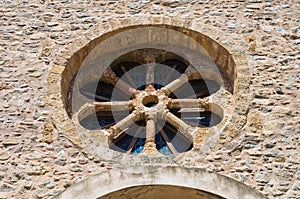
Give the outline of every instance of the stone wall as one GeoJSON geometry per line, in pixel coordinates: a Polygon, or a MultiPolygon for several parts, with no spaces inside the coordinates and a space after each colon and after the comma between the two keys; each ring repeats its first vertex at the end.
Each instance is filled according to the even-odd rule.
{"type": "MultiPolygon", "coordinates": [[[[236,110],[242,119],[233,121],[227,130],[235,135],[229,140],[230,135],[222,134],[219,143],[211,154],[204,157],[202,155],[179,159],[177,164],[202,168],[228,176],[253,187],[270,198],[298,198],[300,194],[300,174],[299,131],[300,127],[299,110],[299,15],[300,6],[297,0],[282,1],[276,0],[241,0],[231,1],[227,0],[183,1],[152,1],[148,0],[136,1],[57,1],[3,0],[0,4],[0,70],[0,95],[1,99],[0,122],[0,198],[50,198],[70,186],[92,175],[107,171],[110,167],[109,163],[102,161],[87,150],[76,137],[68,136],[52,121],[58,116],[47,101],[61,95],[59,88],[49,88],[48,85],[60,80],[48,76],[50,72],[60,74],[66,62],[73,54],[63,50],[68,44],[75,44],[74,51],[78,50],[97,35],[110,29],[117,29],[120,25],[106,22],[121,21],[130,26],[139,23],[130,18],[161,20],[163,15],[173,24],[191,20],[204,24],[211,29],[206,35],[218,41],[221,45],[228,46],[231,53],[245,48],[244,42],[248,44],[247,50],[243,50],[248,62],[241,70],[245,76],[241,78],[238,90],[249,90],[237,97],[237,101],[245,101],[246,105],[236,110]],[[220,36],[227,38],[222,41],[218,37],[220,36]],[[99,26],[104,28],[93,32],[99,26]]],[[[71,134],[72,124],[64,127],[64,131],[71,134]]],[[[241,59],[234,57],[235,62],[241,59]]]]}

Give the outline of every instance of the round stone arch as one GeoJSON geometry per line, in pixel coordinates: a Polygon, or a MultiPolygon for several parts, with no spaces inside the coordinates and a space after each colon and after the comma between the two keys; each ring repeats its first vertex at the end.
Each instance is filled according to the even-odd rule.
{"type": "Polygon", "coordinates": [[[152,196],[149,198],[159,198],[167,193],[176,193],[175,198],[183,194],[192,198],[198,198],[213,199],[217,198],[244,199],[266,199],[263,195],[255,190],[239,182],[219,174],[209,172],[203,169],[191,168],[169,167],[164,167],[151,172],[147,172],[145,167],[145,173],[128,173],[113,169],[88,178],[70,187],[57,196],[56,199],[86,198],[93,199],[124,198],[146,198],[142,196],[152,196]]]}
{"type": "Polygon", "coordinates": [[[247,58],[245,53],[247,50],[247,46],[239,35],[226,33],[214,27],[208,25],[201,21],[194,19],[180,19],[175,17],[149,16],[134,17],[117,19],[112,19],[100,24],[73,41],[62,49],[58,51],[54,49],[51,55],[55,61],[51,63],[51,69],[48,80],[49,86],[48,95],[46,102],[53,107],[53,122],[58,130],[64,134],[77,145],[83,145],[82,140],[76,132],[74,127],[74,123],[68,114],[66,109],[68,92],[74,76],[77,72],[83,59],[87,56],[92,49],[104,40],[114,34],[126,30],[136,27],[151,26],[163,27],[173,29],[181,32],[190,36],[194,36],[198,41],[212,57],[216,64],[222,66],[228,72],[233,88],[232,93],[234,97],[234,110],[230,122],[226,127],[220,138],[220,143],[225,143],[232,139],[240,130],[246,122],[246,114],[248,109],[249,99],[249,92],[250,74],[247,63],[247,58]]]}

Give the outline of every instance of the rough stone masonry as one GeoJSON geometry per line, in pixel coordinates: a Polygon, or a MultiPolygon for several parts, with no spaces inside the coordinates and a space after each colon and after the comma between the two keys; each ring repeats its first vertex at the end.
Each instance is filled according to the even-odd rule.
{"type": "MultiPolygon", "coordinates": [[[[238,136],[227,143],[220,143],[212,153],[205,158],[197,157],[185,161],[185,165],[199,167],[228,176],[256,189],[270,198],[295,199],[300,197],[300,154],[299,150],[300,118],[300,99],[299,94],[300,64],[300,2],[296,0],[197,0],[160,0],[121,1],[107,0],[94,1],[86,0],[39,0],[1,0],[0,5],[0,96],[0,198],[51,198],[73,184],[83,180],[94,174],[103,172],[110,168],[109,164],[100,160],[80,146],[73,143],[52,124],[51,118],[53,114],[53,109],[44,102],[48,91],[48,76],[51,63],[59,62],[59,58],[53,54],[94,27],[113,18],[120,19],[135,16],[166,16],[182,18],[193,18],[230,35],[232,33],[240,35],[248,45],[247,56],[251,80],[249,96],[251,102],[244,115],[247,119],[238,136]]],[[[240,47],[232,36],[232,50],[240,47]]]]}

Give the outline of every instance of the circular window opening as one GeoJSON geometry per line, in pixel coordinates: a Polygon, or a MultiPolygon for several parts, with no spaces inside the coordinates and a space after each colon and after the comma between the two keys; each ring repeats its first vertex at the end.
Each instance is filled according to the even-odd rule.
{"type": "Polygon", "coordinates": [[[204,79],[200,73],[190,63],[174,53],[159,49],[140,49],[124,54],[117,59],[106,69],[98,82],[89,82],[80,89],[81,94],[87,98],[94,100],[97,120],[93,120],[94,114],[83,118],[78,122],[85,128],[91,130],[100,130],[105,133],[110,135],[109,140],[109,148],[113,150],[125,153],[134,154],[142,153],[147,148],[165,155],[172,155],[188,151],[193,148],[193,142],[189,134],[190,131],[196,131],[200,128],[208,128],[218,125],[222,120],[223,115],[213,111],[207,97],[219,91],[221,86],[220,82],[213,79],[204,79]]]}
{"type": "MultiPolygon", "coordinates": [[[[126,46],[118,49],[118,45],[112,45],[116,40],[113,35],[107,46],[97,47],[82,62],[80,67],[69,88],[68,101],[67,105],[70,116],[74,116],[81,127],[80,131],[89,134],[105,136],[106,146],[115,151],[130,154],[153,154],[174,155],[192,150],[195,146],[196,137],[211,135],[211,128],[220,133],[228,120],[223,119],[229,115],[227,109],[232,105],[231,101],[233,76],[227,70],[228,66],[218,67],[208,52],[195,40],[181,43],[166,45],[157,44],[155,37],[147,40],[136,40],[135,46],[126,46]],[[192,42],[196,42],[199,48],[193,47],[192,42]],[[93,105],[85,107],[86,103],[93,105]],[[140,41],[144,45],[137,45],[140,41]],[[190,45],[183,47],[186,43],[190,45]]],[[[156,34],[155,27],[148,27],[147,31],[156,34]]],[[[130,30],[126,30],[127,34],[131,35],[130,30]]],[[[171,32],[168,38],[172,38],[171,32]]],[[[142,36],[145,34],[137,34],[142,36]]]]}

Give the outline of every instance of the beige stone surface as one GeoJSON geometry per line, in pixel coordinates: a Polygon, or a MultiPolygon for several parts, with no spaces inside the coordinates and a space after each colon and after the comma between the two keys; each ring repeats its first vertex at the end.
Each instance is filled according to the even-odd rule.
{"type": "MultiPolygon", "coordinates": [[[[0,126],[0,198],[51,198],[70,186],[96,174],[102,173],[111,167],[111,162],[106,162],[98,158],[81,140],[74,130],[74,125],[66,114],[60,114],[56,110],[65,110],[62,100],[76,71],[65,71],[63,65],[74,64],[84,55],[76,54],[77,59],[70,59],[74,53],[84,47],[83,53],[89,50],[90,46],[85,46],[89,41],[100,42],[96,38],[104,33],[123,27],[145,23],[177,25],[200,32],[216,41],[233,54],[233,60],[228,60],[229,64],[234,62],[239,65],[238,76],[229,70],[237,87],[234,92],[236,107],[233,113],[233,118],[220,137],[218,143],[212,146],[212,150],[208,155],[195,151],[184,156],[180,156],[173,160],[165,160],[170,164],[185,167],[193,166],[224,175],[239,181],[257,190],[270,198],[294,199],[299,198],[300,192],[299,166],[300,162],[299,141],[300,127],[299,106],[300,102],[299,91],[300,58],[299,52],[300,36],[299,17],[300,3],[296,0],[240,0],[232,1],[226,0],[172,1],[168,0],[158,1],[147,0],[135,1],[107,1],[69,0],[57,1],[43,0],[39,1],[29,0],[2,0],[0,4],[0,126]],[[61,83],[62,71],[66,82],[61,83]],[[56,107],[52,106],[56,100],[56,107]]],[[[144,159],[155,166],[157,159],[144,159]]],[[[226,54],[223,48],[219,48],[220,54],[226,54]]],[[[206,49],[214,49],[207,43],[206,49]]]]}

